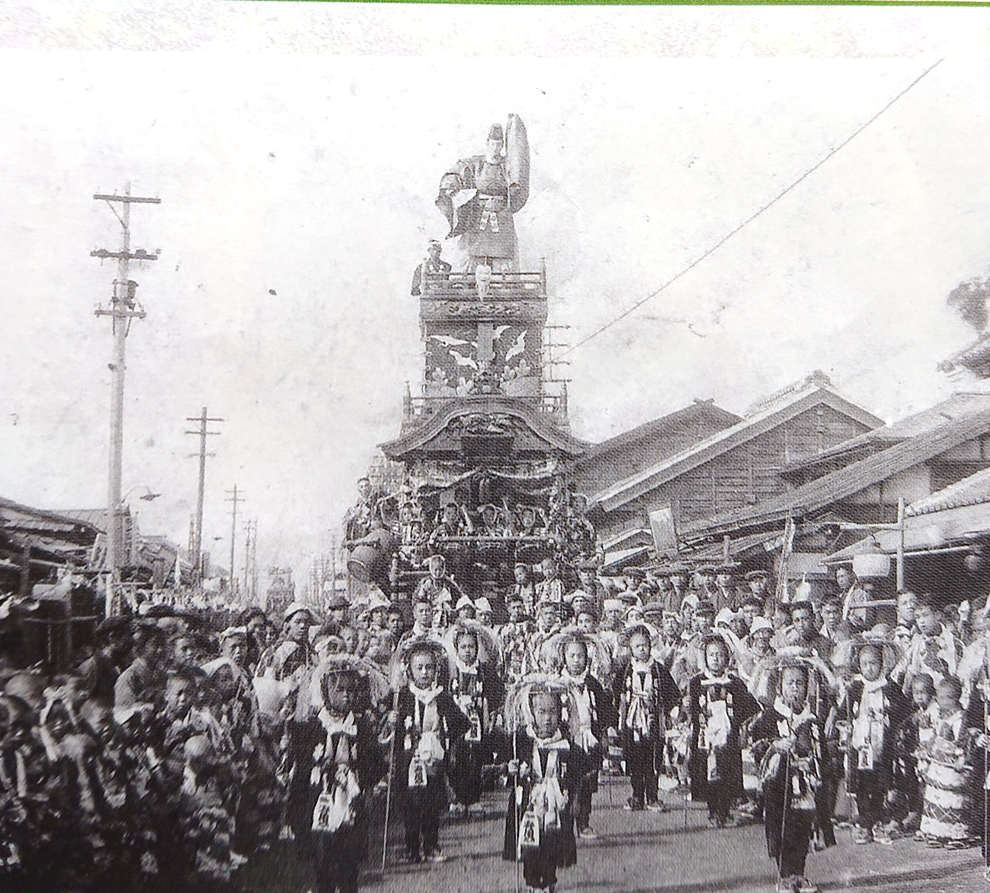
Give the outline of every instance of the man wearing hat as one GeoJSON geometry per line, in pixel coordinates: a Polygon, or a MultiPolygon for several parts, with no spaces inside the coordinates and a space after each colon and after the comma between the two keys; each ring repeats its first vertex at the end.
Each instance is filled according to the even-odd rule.
{"type": "Polygon", "coordinates": [[[600,611],[606,595],[606,590],[597,575],[597,565],[594,561],[584,560],[577,565],[579,589],[587,594],[591,599],[596,610],[600,611]]]}
{"type": "Polygon", "coordinates": [[[411,291],[411,296],[420,296],[425,290],[424,273],[441,274],[447,279],[451,271],[451,265],[441,259],[441,243],[435,239],[430,239],[426,245],[427,256],[425,260],[417,266],[413,277],[411,291]]]}
{"type": "Polygon", "coordinates": [[[476,606],[473,600],[464,593],[458,600],[455,606],[456,617],[460,620],[474,620],[476,615],[476,606]]]}
{"type": "Polygon", "coordinates": [[[671,670],[671,674],[681,690],[686,691],[688,683],[693,676],[704,669],[704,643],[713,631],[716,612],[712,603],[706,599],[698,602],[693,615],[693,629],[685,643],[683,652],[674,660],[671,670]]]}
{"type": "Polygon", "coordinates": [[[714,567],[709,565],[704,565],[696,568],[693,575],[692,585],[697,595],[699,600],[711,600],[711,595],[716,586],[717,573],[714,567]]]}
{"type": "Polygon", "coordinates": [[[335,592],[330,596],[326,602],[327,620],[339,626],[345,626],[348,622],[348,615],[350,604],[347,598],[343,593],[335,592]]]}
{"type": "Polygon", "coordinates": [[[639,604],[644,603],[649,600],[650,594],[645,584],[647,574],[644,568],[633,566],[628,566],[623,569],[623,574],[626,592],[630,593],[636,597],[639,604]]]}
{"type": "Polygon", "coordinates": [[[747,573],[744,578],[748,586],[751,597],[757,599],[762,607],[762,612],[765,617],[772,617],[773,611],[773,605],[767,603],[771,595],[769,588],[769,575],[767,571],[761,569],[757,569],[747,573]]]}
{"type": "Polygon", "coordinates": [[[739,600],[735,585],[735,577],[736,565],[724,565],[716,568],[715,588],[711,591],[711,600],[717,613],[726,608],[733,613],[737,610],[739,600]]]}
{"type": "Polygon", "coordinates": [[[309,640],[309,628],[317,624],[312,611],[307,605],[295,602],[286,610],[284,617],[282,638],[270,655],[263,655],[256,675],[270,675],[277,680],[285,680],[301,669],[315,665],[316,657],[309,640]],[[263,664],[267,669],[262,672],[263,664]]]}

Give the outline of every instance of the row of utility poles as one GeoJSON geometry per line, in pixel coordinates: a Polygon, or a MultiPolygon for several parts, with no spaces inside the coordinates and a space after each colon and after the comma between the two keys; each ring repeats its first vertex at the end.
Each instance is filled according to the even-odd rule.
{"type": "MultiPolygon", "coordinates": [[[[158,198],[131,195],[131,186],[128,182],[123,195],[94,193],[94,200],[106,202],[121,225],[121,242],[119,250],[95,249],[90,255],[102,260],[113,259],[119,264],[109,307],[98,306],[95,312],[98,317],[110,317],[113,337],[112,362],[108,365],[111,372],[111,400],[107,514],[106,584],[107,594],[106,609],[108,614],[120,612],[123,598],[121,568],[123,563],[125,538],[123,528],[124,508],[122,494],[123,422],[126,342],[132,320],[145,318],[145,311],[136,298],[137,283],[130,279],[130,261],[147,262],[157,260],[160,250],[152,254],[140,248],[132,251],[130,219],[131,204],[161,204],[158,198]]],[[[197,583],[204,574],[203,525],[206,459],[215,454],[206,452],[207,436],[218,436],[221,432],[209,430],[209,424],[224,421],[210,416],[206,406],[198,417],[188,417],[187,421],[199,423],[197,430],[184,432],[199,437],[199,451],[191,456],[199,458],[199,466],[196,515],[193,520],[190,554],[197,583]]],[[[249,521],[246,526],[244,585],[244,601],[251,603],[257,596],[257,570],[256,553],[257,521],[249,521]]],[[[232,503],[232,517],[230,551],[230,581],[232,592],[236,593],[235,550],[238,504],[245,499],[235,483],[231,498],[224,500],[232,503]]]]}

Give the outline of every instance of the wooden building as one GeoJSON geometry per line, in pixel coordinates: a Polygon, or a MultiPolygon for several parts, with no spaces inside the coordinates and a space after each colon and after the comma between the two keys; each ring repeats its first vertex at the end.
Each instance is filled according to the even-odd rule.
{"type": "Polygon", "coordinates": [[[677,530],[701,528],[723,513],[757,508],[769,500],[783,497],[792,487],[784,475],[788,466],[808,460],[882,425],[882,420],[837,394],[825,375],[817,372],[796,385],[775,394],[750,409],[742,419],[593,494],[594,519],[606,543],[636,530],[649,530],[649,513],[667,507],[671,510],[677,530]]]}

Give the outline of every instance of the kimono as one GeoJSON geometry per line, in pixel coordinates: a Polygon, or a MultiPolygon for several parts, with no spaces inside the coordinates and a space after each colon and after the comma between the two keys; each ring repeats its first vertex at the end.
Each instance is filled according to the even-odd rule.
{"type": "Polygon", "coordinates": [[[806,702],[797,713],[778,697],[771,706],[766,707],[751,726],[750,735],[753,756],[760,767],[759,778],[764,801],[765,831],[769,856],[777,863],[780,877],[804,877],[805,863],[813,835],[820,835],[825,846],[836,845],[828,803],[828,780],[833,771],[826,746],[824,719],[816,714],[806,702]],[[795,738],[795,750],[786,754],[773,750],[773,744],[783,738],[795,738]]]}
{"type": "Polygon", "coordinates": [[[919,729],[918,769],[923,785],[923,810],[920,829],[925,835],[942,840],[967,841],[970,836],[968,819],[971,805],[969,791],[970,768],[967,764],[970,737],[965,714],[961,707],[949,713],[944,713],[936,701],[927,708],[919,729]]]}
{"type": "Polygon", "coordinates": [[[408,855],[414,862],[437,851],[440,821],[447,808],[447,778],[453,745],[469,731],[470,723],[450,694],[438,686],[424,692],[410,685],[400,690],[397,701],[396,755],[394,784],[405,819],[405,839],[408,855]]]}
{"type": "Polygon", "coordinates": [[[915,634],[891,672],[891,677],[901,683],[904,691],[909,693],[914,677],[921,673],[929,674],[936,685],[945,677],[957,674],[959,663],[963,655],[962,643],[948,627],[944,626],[935,636],[927,636],[919,632],[915,634]]]}
{"type": "Polygon", "coordinates": [[[725,826],[733,801],[744,795],[740,731],[742,725],[760,710],[758,703],[740,678],[731,674],[715,677],[706,671],[692,677],[688,686],[688,711],[691,723],[691,733],[689,767],[692,799],[708,801],[709,818],[720,826],[725,826]]]}
{"type": "Polygon", "coordinates": [[[520,779],[513,787],[506,812],[503,859],[509,861],[522,861],[524,878],[528,886],[540,889],[551,887],[557,883],[557,868],[576,865],[577,853],[574,826],[574,803],[578,787],[588,770],[588,758],[585,751],[560,732],[544,740],[539,739],[532,729],[516,731],[509,746],[511,750],[501,756],[507,760],[516,759],[521,763],[520,779]]]}
{"type": "Polygon", "coordinates": [[[598,789],[598,772],[602,769],[604,753],[607,748],[607,730],[617,722],[610,692],[607,696],[601,683],[587,670],[577,678],[572,676],[565,669],[561,676],[575,685],[575,715],[568,715],[566,709],[562,719],[566,723],[570,739],[588,755],[587,771],[580,781],[575,798],[575,815],[578,833],[589,827],[593,793],[598,789]]]}
{"type": "Polygon", "coordinates": [[[454,742],[450,770],[450,784],[457,802],[465,807],[479,802],[482,792],[482,768],[493,760],[494,750],[490,737],[491,723],[503,700],[502,685],[492,666],[477,662],[471,667],[458,661],[450,682],[450,693],[461,712],[468,718],[469,727],[464,737],[454,742]]]}
{"type": "Polygon", "coordinates": [[[614,701],[618,706],[618,729],[627,773],[630,777],[632,786],[631,808],[638,809],[657,802],[657,762],[662,759],[668,714],[680,699],[680,694],[669,672],[652,657],[646,663],[631,660],[616,676],[613,686],[614,701]]]}
{"type": "Polygon", "coordinates": [[[892,784],[896,734],[900,726],[910,714],[911,706],[899,686],[883,677],[870,683],[858,675],[850,682],[839,711],[849,724],[851,733],[847,757],[847,788],[856,798],[860,826],[868,829],[886,820],[886,795],[892,784]]]}
{"type": "Polygon", "coordinates": [[[386,773],[386,762],[374,723],[366,713],[350,713],[345,717],[331,715],[324,706],[318,715],[299,725],[293,738],[293,771],[288,800],[288,817],[297,839],[316,862],[317,893],[350,893],[357,890],[358,871],[368,852],[368,827],[367,804],[370,793],[386,773]]]}

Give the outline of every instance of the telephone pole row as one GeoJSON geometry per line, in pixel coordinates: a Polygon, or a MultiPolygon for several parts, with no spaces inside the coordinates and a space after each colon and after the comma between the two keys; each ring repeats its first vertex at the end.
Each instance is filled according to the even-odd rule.
{"type": "MultiPolygon", "coordinates": [[[[235,544],[238,503],[245,501],[243,495],[239,495],[238,486],[235,484],[232,491],[226,491],[227,494],[232,494],[224,501],[232,503],[232,518],[230,552],[230,578],[231,596],[236,598],[237,592],[235,563],[235,544]]],[[[245,579],[245,591],[247,588],[247,582],[245,579]]]]}
{"type": "MultiPolygon", "coordinates": [[[[207,407],[203,406],[200,417],[187,417],[187,421],[200,422],[199,429],[194,431],[186,431],[185,434],[200,437],[198,490],[197,501],[197,510],[193,535],[193,556],[196,580],[201,580],[203,571],[202,548],[203,521],[206,459],[216,454],[206,452],[207,436],[219,436],[220,432],[208,430],[208,422],[224,422],[222,418],[209,418],[207,407]]],[[[190,457],[194,457],[198,454],[191,454],[190,457]]]]}

